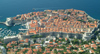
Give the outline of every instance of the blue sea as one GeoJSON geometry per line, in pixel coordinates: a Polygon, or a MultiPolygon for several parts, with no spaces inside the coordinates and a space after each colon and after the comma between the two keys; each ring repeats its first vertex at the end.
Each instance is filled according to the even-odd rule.
{"type": "MultiPolygon", "coordinates": [[[[7,17],[13,17],[19,14],[30,13],[28,12],[42,11],[48,9],[54,10],[61,9],[71,9],[72,8],[82,10],[86,12],[92,17],[96,19],[99,19],[100,21],[100,0],[0,0],[0,21],[5,21],[7,17]],[[33,10],[34,7],[36,10],[33,10]]],[[[7,29],[15,32],[17,33],[20,31],[18,29],[22,27],[18,26],[16,26],[8,27],[2,24],[0,24],[0,28],[7,28],[7,29]]]]}

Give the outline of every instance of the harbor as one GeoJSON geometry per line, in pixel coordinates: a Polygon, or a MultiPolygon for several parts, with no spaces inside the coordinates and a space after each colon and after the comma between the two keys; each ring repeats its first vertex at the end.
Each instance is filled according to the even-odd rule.
{"type": "Polygon", "coordinates": [[[3,29],[1,29],[0,32],[0,37],[10,36],[15,35],[16,35],[16,32],[14,32],[5,28],[3,29]]]}
{"type": "Polygon", "coordinates": [[[19,33],[22,32],[26,32],[28,30],[24,27],[26,26],[18,25],[16,26],[12,26],[12,28],[10,27],[4,28],[0,28],[0,37],[11,36],[15,36],[19,33]],[[11,28],[11,29],[10,30],[10,28],[11,28]],[[17,29],[14,29],[15,28],[17,29]]]}
{"type": "Polygon", "coordinates": [[[25,25],[16,21],[13,22],[13,19],[12,18],[7,18],[5,22],[0,22],[1,27],[0,27],[0,37],[5,37],[5,36],[16,36],[18,33],[27,31],[27,29],[25,28],[25,25]],[[14,23],[15,22],[15,23],[14,23]]]}

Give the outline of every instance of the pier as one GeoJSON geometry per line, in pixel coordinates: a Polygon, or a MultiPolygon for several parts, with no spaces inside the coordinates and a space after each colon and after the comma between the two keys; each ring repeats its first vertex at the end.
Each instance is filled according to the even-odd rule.
{"type": "Polygon", "coordinates": [[[21,30],[29,30],[27,29],[18,29],[21,30]]]}
{"type": "Polygon", "coordinates": [[[5,24],[5,22],[0,22],[0,24],[5,24]]]}
{"type": "Polygon", "coordinates": [[[0,37],[11,36],[15,36],[16,34],[16,32],[14,32],[5,28],[2,28],[0,31],[0,37]]]}

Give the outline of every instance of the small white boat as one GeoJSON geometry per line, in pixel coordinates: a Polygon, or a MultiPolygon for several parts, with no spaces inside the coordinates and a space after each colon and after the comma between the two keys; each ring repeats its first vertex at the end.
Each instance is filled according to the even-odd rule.
{"type": "Polygon", "coordinates": [[[0,28],[0,32],[2,29],[3,28],[0,28]]]}
{"type": "Polygon", "coordinates": [[[34,7],[33,10],[36,10],[34,7]]]}

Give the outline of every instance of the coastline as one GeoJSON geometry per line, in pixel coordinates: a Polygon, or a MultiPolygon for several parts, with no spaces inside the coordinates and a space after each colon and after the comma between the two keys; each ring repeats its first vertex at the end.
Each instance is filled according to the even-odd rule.
{"type": "MultiPolygon", "coordinates": [[[[90,19],[95,20],[97,19],[94,19],[94,18],[90,16],[85,12],[89,17],[90,19]]],[[[59,9],[57,10],[61,10],[63,9],[59,9]]],[[[14,16],[15,17],[18,15],[14,16]]],[[[75,10],[77,10],[76,8],[75,10]]],[[[31,13],[30,11],[29,13],[31,13]]],[[[19,31],[18,33],[20,33],[19,31]]],[[[45,11],[45,10],[44,9],[44,11],[45,11]]],[[[20,15],[21,15],[21,14],[20,13],[20,15]]],[[[11,18],[12,18],[12,17],[11,16],[11,18]]],[[[14,26],[13,25],[13,27],[14,27],[14,26]]],[[[16,35],[17,35],[17,34],[16,33],[16,35]]]]}
{"type": "MultiPolygon", "coordinates": [[[[89,17],[90,19],[95,20],[95,19],[90,16],[85,12],[89,17]]],[[[15,18],[17,16],[16,14],[15,18]]],[[[73,9],[76,10],[78,9],[73,9]]],[[[61,8],[60,10],[62,10],[61,8]]],[[[58,8],[58,10],[59,10],[59,9],[58,8]]],[[[44,9],[44,11],[45,11],[45,10],[44,9]]],[[[30,13],[31,13],[31,12],[30,11],[30,13]]]]}

